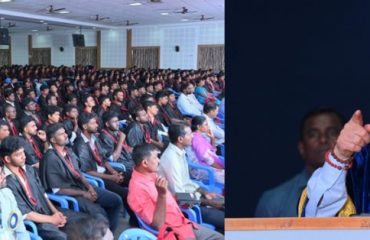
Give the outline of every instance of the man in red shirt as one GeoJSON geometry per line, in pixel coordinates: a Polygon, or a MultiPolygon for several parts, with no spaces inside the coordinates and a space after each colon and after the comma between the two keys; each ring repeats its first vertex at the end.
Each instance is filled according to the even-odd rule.
{"type": "Polygon", "coordinates": [[[129,186],[128,203],[133,211],[145,222],[158,230],[165,224],[171,227],[186,239],[197,239],[201,240],[206,239],[224,239],[224,237],[219,233],[196,224],[185,218],[176,202],[174,198],[167,189],[167,181],[164,177],[156,175],[159,163],[158,153],[160,153],[157,148],[153,145],[145,143],[134,148],[132,156],[136,166],[133,172],[129,186]]]}

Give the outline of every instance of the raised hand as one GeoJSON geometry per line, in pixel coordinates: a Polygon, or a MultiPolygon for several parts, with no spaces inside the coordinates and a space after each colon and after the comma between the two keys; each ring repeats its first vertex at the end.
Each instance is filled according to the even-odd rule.
{"type": "Polygon", "coordinates": [[[155,186],[156,186],[157,191],[159,195],[165,195],[167,191],[168,182],[164,177],[160,176],[158,176],[156,180],[155,186]]]}
{"type": "Polygon", "coordinates": [[[353,115],[351,119],[346,123],[339,136],[333,150],[335,155],[339,157],[340,159],[345,160],[350,159],[353,153],[361,151],[362,147],[370,143],[370,124],[363,125],[363,119],[361,111],[357,110],[353,115]]]}

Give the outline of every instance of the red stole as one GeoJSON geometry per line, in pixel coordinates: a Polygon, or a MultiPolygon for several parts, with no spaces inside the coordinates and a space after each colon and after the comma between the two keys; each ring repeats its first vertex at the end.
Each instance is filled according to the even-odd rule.
{"type": "Polygon", "coordinates": [[[21,179],[22,177],[23,182],[19,180],[20,184],[25,192],[32,205],[35,206],[37,205],[37,199],[34,197],[28,181],[25,171],[23,168],[19,167],[19,172],[21,179]]]}

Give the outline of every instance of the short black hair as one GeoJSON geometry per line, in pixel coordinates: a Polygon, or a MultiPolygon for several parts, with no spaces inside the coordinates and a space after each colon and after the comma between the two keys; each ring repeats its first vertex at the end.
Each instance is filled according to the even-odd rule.
{"type": "Polygon", "coordinates": [[[136,166],[139,166],[141,163],[145,158],[150,156],[153,151],[159,151],[154,145],[146,143],[140,145],[138,145],[134,147],[132,154],[132,158],[136,166]]]}
{"type": "Polygon", "coordinates": [[[159,100],[161,98],[168,97],[168,95],[167,91],[163,90],[162,90],[158,92],[157,91],[155,98],[156,96],[156,100],[159,100]]]}
{"type": "Polygon", "coordinates": [[[145,94],[141,96],[140,99],[141,104],[142,104],[147,101],[151,101],[149,99],[154,97],[148,94],[145,94]]]}
{"type": "Polygon", "coordinates": [[[103,113],[102,118],[103,123],[105,126],[105,123],[109,121],[113,118],[116,117],[118,118],[119,116],[117,112],[113,111],[107,111],[103,113]]]}
{"type": "Polygon", "coordinates": [[[343,115],[333,108],[329,107],[318,107],[308,112],[302,119],[300,123],[300,140],[303,140],[304,134],[304,130],[305,126],[309,119],[310,119],[319,115],[334,115],[339,121],[341,125],[341,129],[344,126],[345,122],[343,115]]]}
{"type": "Polygon", "coordinates": [[[81,98],[81,102],[83,106],[85,106],[85,102],[86,104],[88,98],[93,96],[89,94],[84,94],[81,98]]]}
{"type": "Polygon", "coordinates": [[[49,100],[53,97],[55,97],[56,99],[56,97],[53,93],[49,93],[46,98],[46,100],[47,104],[49,100]]]}
{"type": "Polygon", "coordinates": [[[1,119],[0,122],[0,129],[1,127],[2,126],[8,126],[9,127],[8,123],[4,120],[1,119]]]}
{"type": "Polygon", "coordinates": [[[100,95],[98,99],[98,100],[100,104],[104,102],[106,99],[110,99],[109,95],[100,95]]]}
{"type": "Polygon", "coordinates": [[[214,102],[207,102],[205,105],[204,103],[203,112],[206,114],[212,111],[213,111],[218,108],[218,105],[214,102]]]}
{"type": "Polygon", "coordinates": [[[4,98],[8,98],[11,94],[14,94],[14,92],[12,88],[8,88],[4,89],[4,98]]]}
{"type": "Polygon", "coordinates": [[[13,153],[17,151],[22,148],[23,148],[24,142],[20,137],[16,136],[7,136],[2,142],[0,146],[0,156],[2,157],[9,156],[13,153]]]}
{"type": "Polygon", "coordinates": [[[69,94],[71,95],[68,95],[66,99],[68,101],[66,102],[71,101],[73,101],[71,100],[75,98],[78,99],[77,95],[73,94],[69,94]]]}
{"type": "Polygon", "coordinates": [[[206,120],[207,119],[203,116],[195,116],[194,118],[193,116],[191,123],[191,127],[192,131],[196,131],[198,128],[198,126],[203,124],[206,120]]]}
{"type": "Polygon", "coordinates": [[[130,115],[131,113],[133,119],[136,121],[136,117],[137,117],[139,112],[141,111],[145,111],[145,109],[141,106],[137,106],[133,108],[130,112],[130,115]]]}
{"type": "Polygon", "coordinates": [[[8,109],[8,108],[12,108],[16,109],[15,106],[14,106],[10,104],[6,103],[3,110],[4,112],[4,116],[5,114],[8,109]]]}
{"type": "Polygon", "coordinates": [[[91,119],[96,118],[96,114],[87,112],[82,112],[79,116],[78,121],[78,125],[80,129],[83,129],[83,125],[87,124],[91,119]]]}
{"type": "Polygon", "coordinates": [[[151,107],[155,105],[157,106],[157,103],[156,103],[152,101],[144,101],[142,104],[145,111],[147,111],[148,108],[151,107]]]}
{"type": "Polygon", "coordinates": [[[54,123],[47,126],[46,130],[47,140],[51,143],[50,139],[55,136],[55,134],[58,130],[62,128],[65,129],[64,125],[61,123],[54,123]]]}
{"type": "Polygon", "coordinates": [[[186,135],[185,128],[189,126],[188,125],[180,123],[174,123],[176,124],[172,124],[169,126],[168,133],[170,141],[170,142],[174,144],[178,142],[178,138],[180,137],[184,137],[186,135]]]}
{"type": "Polygon", "coordinates": [[[117,96],[119,92],[122,92],[123,94],[123,90],[121,89],[115,89],[113,92],[112,96],[115,97],[117,96]]]}
{"type": "Polygon", "coordinates": [[[190,84],[190,82],[185,82],[183,83],[182,83],[180,88],[181,92],[185,92],[183,91],[186,90],[190,84]]]}
{"type": "Polygon", "coordinates": [[[22,132],[23,134],[24,129],[29,123],[33,121],[35,122],[34,118],[30,116],[25,115],[25,116],[22,117],[19,121],[19,128],[20,132],[22,132]]]}
{"type": "Polygon", "coordinates": [[[71,110],[76,109],[78,110],[78,107],[74,105],[70,104],[66,104],[63,109],[63,113],[66,115],[67,112],[68,114],[71,110]]]}
{"type": "Polygon", "coordinates": [[[62,112],[60,108],[57,106],[49,105],[51,106],[47,106],[46,108],[46,112],[45,110],[46,118],[48,115],[52,115],[57,112],[61,113],[62,112]]]}

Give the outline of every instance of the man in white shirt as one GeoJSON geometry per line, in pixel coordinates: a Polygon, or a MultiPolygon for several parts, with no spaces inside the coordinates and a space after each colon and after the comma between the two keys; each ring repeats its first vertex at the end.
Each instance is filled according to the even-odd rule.
{"type": "Polygon", "coordinates": [[[181,85],[181,92],[182,92],[177,100],[177,106],[180,111],[183,115],[196,116],[201,115],[202,113],[203,107],[196,98],[193,93],[194,91],[194,87],[192,83],[186,82],[181,85]]]}
{"type": "Polygon", "coordinates": [[[204,112],[203,116],[206,118],[208,125],[213,133],[215,138],[216,146],[223,144],[225,141],[225,134],[224,130],[217,125],[214,121],[218,114],[219,108],[216,103],[212,102],[209,102],[204,105],[203,112],[204,112]]]}
{"type": "Polygon", "coordinates": [[[217,209],[221,207],[211,200],[218,197],[217,194],[208,192],[201,188],[195,183],[190,178],[188,165],[185,153],[185,148],[191,144],[192,140],[192,132],[189,126],[182,124],[174,124],[169,127],[169,137],[171,142],[162,155],[160,159],[160,163],[158,171],[160,175],[164,176],[168,181],[168,186],[171,193],[183,192],[194,193],[197,197],[201,197],[202,203],[208,206],[201,206],[203,221],[215,225],[217,231],[223,232],[224,226],[224,212],[217,209]]]}

